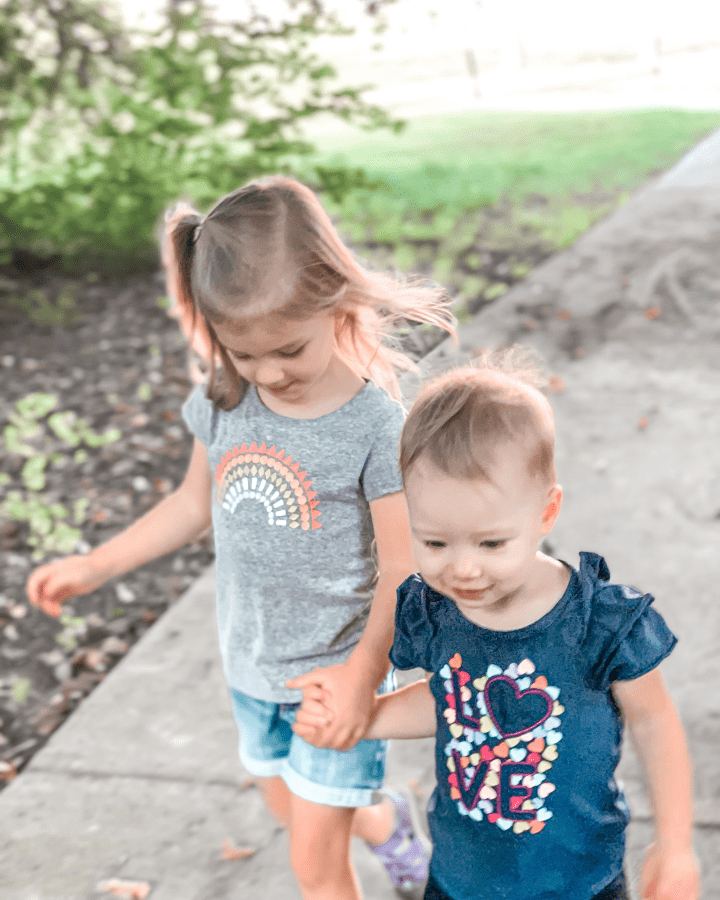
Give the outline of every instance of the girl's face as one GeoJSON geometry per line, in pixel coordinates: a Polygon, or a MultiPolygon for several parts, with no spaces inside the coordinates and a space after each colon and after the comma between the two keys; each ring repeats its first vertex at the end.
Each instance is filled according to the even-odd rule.
{"type": "Polygon", "coordinates": [[[215,327],[217,338],[224,347],[241,377],[256,387],[261,398],[270,408],[276,408],[278,404],[301,408],[309,406],[328,392],[336,367],[340,362],[334,351],[336,317],[333,312],[307,319],[291,320],[275,314],[253,317],[235,325],[226,324],[215,327]]]}
{"type": "Polygon", "coordinates": [[[405,479],[415,558],[424,580],[438,592],[451,599],[468,619],[482,625],[502,628],[504,616],[509,623],[524,601],[531,602],[542,589],[544,568],[539,562],[538,543],[551,529],[559,511],[561,494],[558,485],[550,488],[527,473],[527,460],[521,448],[507,447],[492,472],[493,482],[449,476],[422,456],[414,465],[405,479]]]}

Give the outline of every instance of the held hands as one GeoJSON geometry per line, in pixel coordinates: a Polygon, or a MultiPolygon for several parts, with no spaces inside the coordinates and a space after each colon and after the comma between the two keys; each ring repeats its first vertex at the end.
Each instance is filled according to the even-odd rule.
{"type": "Polygon", "coordinates": [[[285,683],[289,688],[303,690],[303,700],[293,725],[294,732],[313,746],[347,751],[362,739],[368,727],[374,707],[374,692],[371,685],[347,664],[318,668],[285,683]]]}
{"type": "Polygon", "coordinates": [[[62,603],[72,597],[88,593],[99,587],[105,581],[96,570],[90,560],[90,556],[73,555],[36,568],[31,574],[26,585],[26,592],[30,603],[52,617],[59,617],[62,603]]]}
{"type": "Polygon", "coordinates": [[[697,860],[690,846],[679,850],[668,850],[654,844],[648,848],[643,865],[638,887],[641,900],[697,900],[700,896],[700,881],[697,860]]]}

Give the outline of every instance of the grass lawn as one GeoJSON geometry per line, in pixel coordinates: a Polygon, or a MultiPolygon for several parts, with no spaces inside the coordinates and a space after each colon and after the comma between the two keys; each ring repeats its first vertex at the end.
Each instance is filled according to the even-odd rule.
{"type": "Polygon", "coordinates": [[[652,176],[667,168],[704,136],[720,126],[720,113],[677,110],[647,110],[573,113],[510,113],[470,112],[413,119],[400,135],[344,129],[317,139],[323,153],[312,161],[326,166],[339,165],[364,168],[370,178],[381,183],[380,190],[357,189],[337,204],[324,194],[323,201],[350,243],[372,263],[403,271],[423,271],[459,294],[471,312],[503,291],[547,255],[568,245],[652,176]]]}

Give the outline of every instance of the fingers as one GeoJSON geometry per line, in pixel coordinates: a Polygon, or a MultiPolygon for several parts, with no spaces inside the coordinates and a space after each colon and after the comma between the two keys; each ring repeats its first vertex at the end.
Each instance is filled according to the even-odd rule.
{"type": "Polygon", "coordinates": [[[55,584],[52,569],[48,567],[41,567],[32,573],[27,583],[26,592],[30,604],[52,617],[58,618],[61,612],[61,603],[73,594],[68,588],[55,584]]]}
{"type": "Polygon", "coordinates": [[[334,717],[331,711],[325,706],[321,702],[304,700],[301,706],[296,713],[295,721],[307,725],[315,727],[325,727],[332,723],[334,717]]]}
{"type": "Polygon", "coordinates": [[[286,681],[286,686],[290,689],[296,689],[303,690],[314,685],[319,687],[320,685],[317,677],[314,672],[309,672],[292,679],[286,681]]]}

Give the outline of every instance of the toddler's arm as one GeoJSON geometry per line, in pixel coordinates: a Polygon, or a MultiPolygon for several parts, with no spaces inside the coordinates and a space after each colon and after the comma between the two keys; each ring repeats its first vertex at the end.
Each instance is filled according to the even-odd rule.
{"type": "Polygon", "coordinates": [[[372,712],[373,696],[390,669],[389,654],[393,639],[397,587],[416,569],[412,551],[407,509],[404,493],[398,492],[371,501],[370,506],[376,542],[378,565],[378,577],[368,621],[362,636],[347,661],[341,665],[317,669],[289,682],[287,687],[308,691],[312,685],[320,689],[329,713],[330,724],[322,731],[299,718],[293,729],[304,739],[316,745],[341,750],[349,749],[363,738],[372,712]]]}
{"type": "Polygon", "coordinates": [[[365,735],[366,739],[409,739],[435,736],[437,728],[437,723],[434,698],[430,690],[429,677],[390,693],[376,696],[370,725],[365,735]]]}
{"type": "Polygon", "coordinates": [[[646,857],[640,881],[641,900],[696,900],[699,896],[699,873],[692,846],[692,780],[691,765],[683,728],[676,709],[666,689],[658,668],[634,680],[614,682],[612,686],[613,695],[628,727],[645,772],[655,820],[655,837],[646,857]]]}
{"type": "Polygon", "coordinates": [[[31,573],[26,589],[30,602],[48,614],[57,617],[60,613],[62,602],[74,596],[88,593],[98,588],[108,579],[129,571],[182,546],[201,535],[211,525],[211,476],[205,446],[196,439],[187,472],[181,485],[147,513],[124,530],[86,555],[74,555],[39,567],[31,573]]]}

